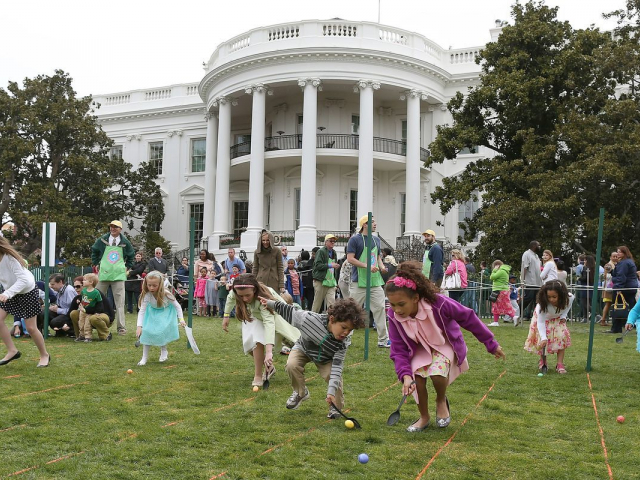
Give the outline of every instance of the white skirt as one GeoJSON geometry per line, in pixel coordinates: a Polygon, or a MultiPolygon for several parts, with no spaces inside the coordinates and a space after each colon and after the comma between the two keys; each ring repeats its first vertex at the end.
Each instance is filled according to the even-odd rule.
{"type": "Polygon", "coordinates": [[[244,353],[247,355],[255,349],[258,343],[264,345],[265,339],[265,330],[262,321],[253,318],[251,322],[242,321],[242,337],[244,353]]]}

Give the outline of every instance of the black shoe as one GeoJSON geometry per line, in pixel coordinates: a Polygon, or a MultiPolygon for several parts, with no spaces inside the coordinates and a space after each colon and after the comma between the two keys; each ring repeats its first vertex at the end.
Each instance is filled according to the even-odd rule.
{"type": "Polygon", "coordinates": [[[100,339],[100,341],[111,341],[112,339],[112,334],[111,331],[105,339],[100,339]]]}
{"type": "Polygon", "coordinates": [[[44,368],[49,366],[51,361],[51,357],[49,353],[48,358],[48,360],[47,364],[39,364],[38,363],[37,368],[44,368]]]}
{"type": "Polygon", "coordinates": [[[12,361],[21,357],[21,353],[22,352],[18,351],[10,358],[5,360],[0,360],[0,366],[5,365],[12,361]]]}

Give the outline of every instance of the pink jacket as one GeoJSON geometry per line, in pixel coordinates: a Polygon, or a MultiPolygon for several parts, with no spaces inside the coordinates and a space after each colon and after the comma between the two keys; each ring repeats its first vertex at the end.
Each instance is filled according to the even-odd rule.
{"type": "Polygon", "coordinates": [[[448,268],[445,272],[445,275],[450,275],[454,274],[456,269],[455,264],[457,264],[457,268],[460,275],[461,281],[461,288],[467,288],[468,284],[467,277],[467,271],[464,262],[458,259],[453,259],[449,264],[448,268]]]}
{"type": "Polygon", "coordinates": [[[205,296],[207,278],[205,278],[199,277],[196,282],[195,290],[194,293],[194,297],[199,298],[204,298],[205,296]]]}

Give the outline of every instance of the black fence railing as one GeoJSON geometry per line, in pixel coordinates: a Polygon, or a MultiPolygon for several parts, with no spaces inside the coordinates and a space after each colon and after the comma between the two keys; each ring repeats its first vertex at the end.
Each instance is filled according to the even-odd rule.
{"type": "MultiPolygon", "coordinates": [[[[359,150],[359,136],[351,134],[318,134],[316,137],[316,148],[327,148],[359,150]]],[[[265,152],[281,150],[302,149],[302,134],[295,134],[293,135],[285,135],[266,137],[264,146],[265,152]]],[[[373,150],[377,152],[406,156],[406,142],[398,140],[377,137],[373,137],[373,150]]],[[[231,159],[250,154],[251,150],[251,141],[246,141],[230,147],[230,155],[231,159]]],[[[420,160],[424,162],[429,158],[430,152],[424,148],[420,148],[420,160]]]]}
{"type": "Polygon", "coordinates": [[[317,240],[318,246],[324,246],[325,236],[328,234],[334,234],[337,238],[334,246],[346,246],[349,240],[351,235],[349,231],[345,231],[317,230],[317,240]]]}

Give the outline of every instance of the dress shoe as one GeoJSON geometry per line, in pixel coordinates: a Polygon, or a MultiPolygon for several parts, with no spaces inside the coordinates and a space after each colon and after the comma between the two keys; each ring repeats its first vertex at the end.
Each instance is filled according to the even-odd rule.
{"type": "Polygon", "coordinates": [[[450,424],[451,420],[451,414],[449,405],[448,398],[445,398],[445,399],[447,406],[448,411],[449,409],[449,413],[448,417],[440,418],[436,416],[436,424],[438,428],[445,428],[450,424]]]}
{"type": "Polygon", "coordinates": [[[420,432],[426,429],[430,426],[431,420],[429,420],[427,424],[425,426],[421,427],[416,427],[415,424],[421,419],[418,419],[411,425],[405,430],[408,432],[420,432]]]}
{"type": "Polygon", "coordinates": [[[17,351],[13,356],[5,360],[0,360],[0,366],[3,365],[5,365],[12,361],[21,357],[21,352],[19,351],[17,351]]]}
{"type": "Polygon", "coordinates": [[[47,364],[39,364],[38,363],[37,368],[44,368],[49,366],[51,361],[51,358],[49,353],[47,364]]]}

